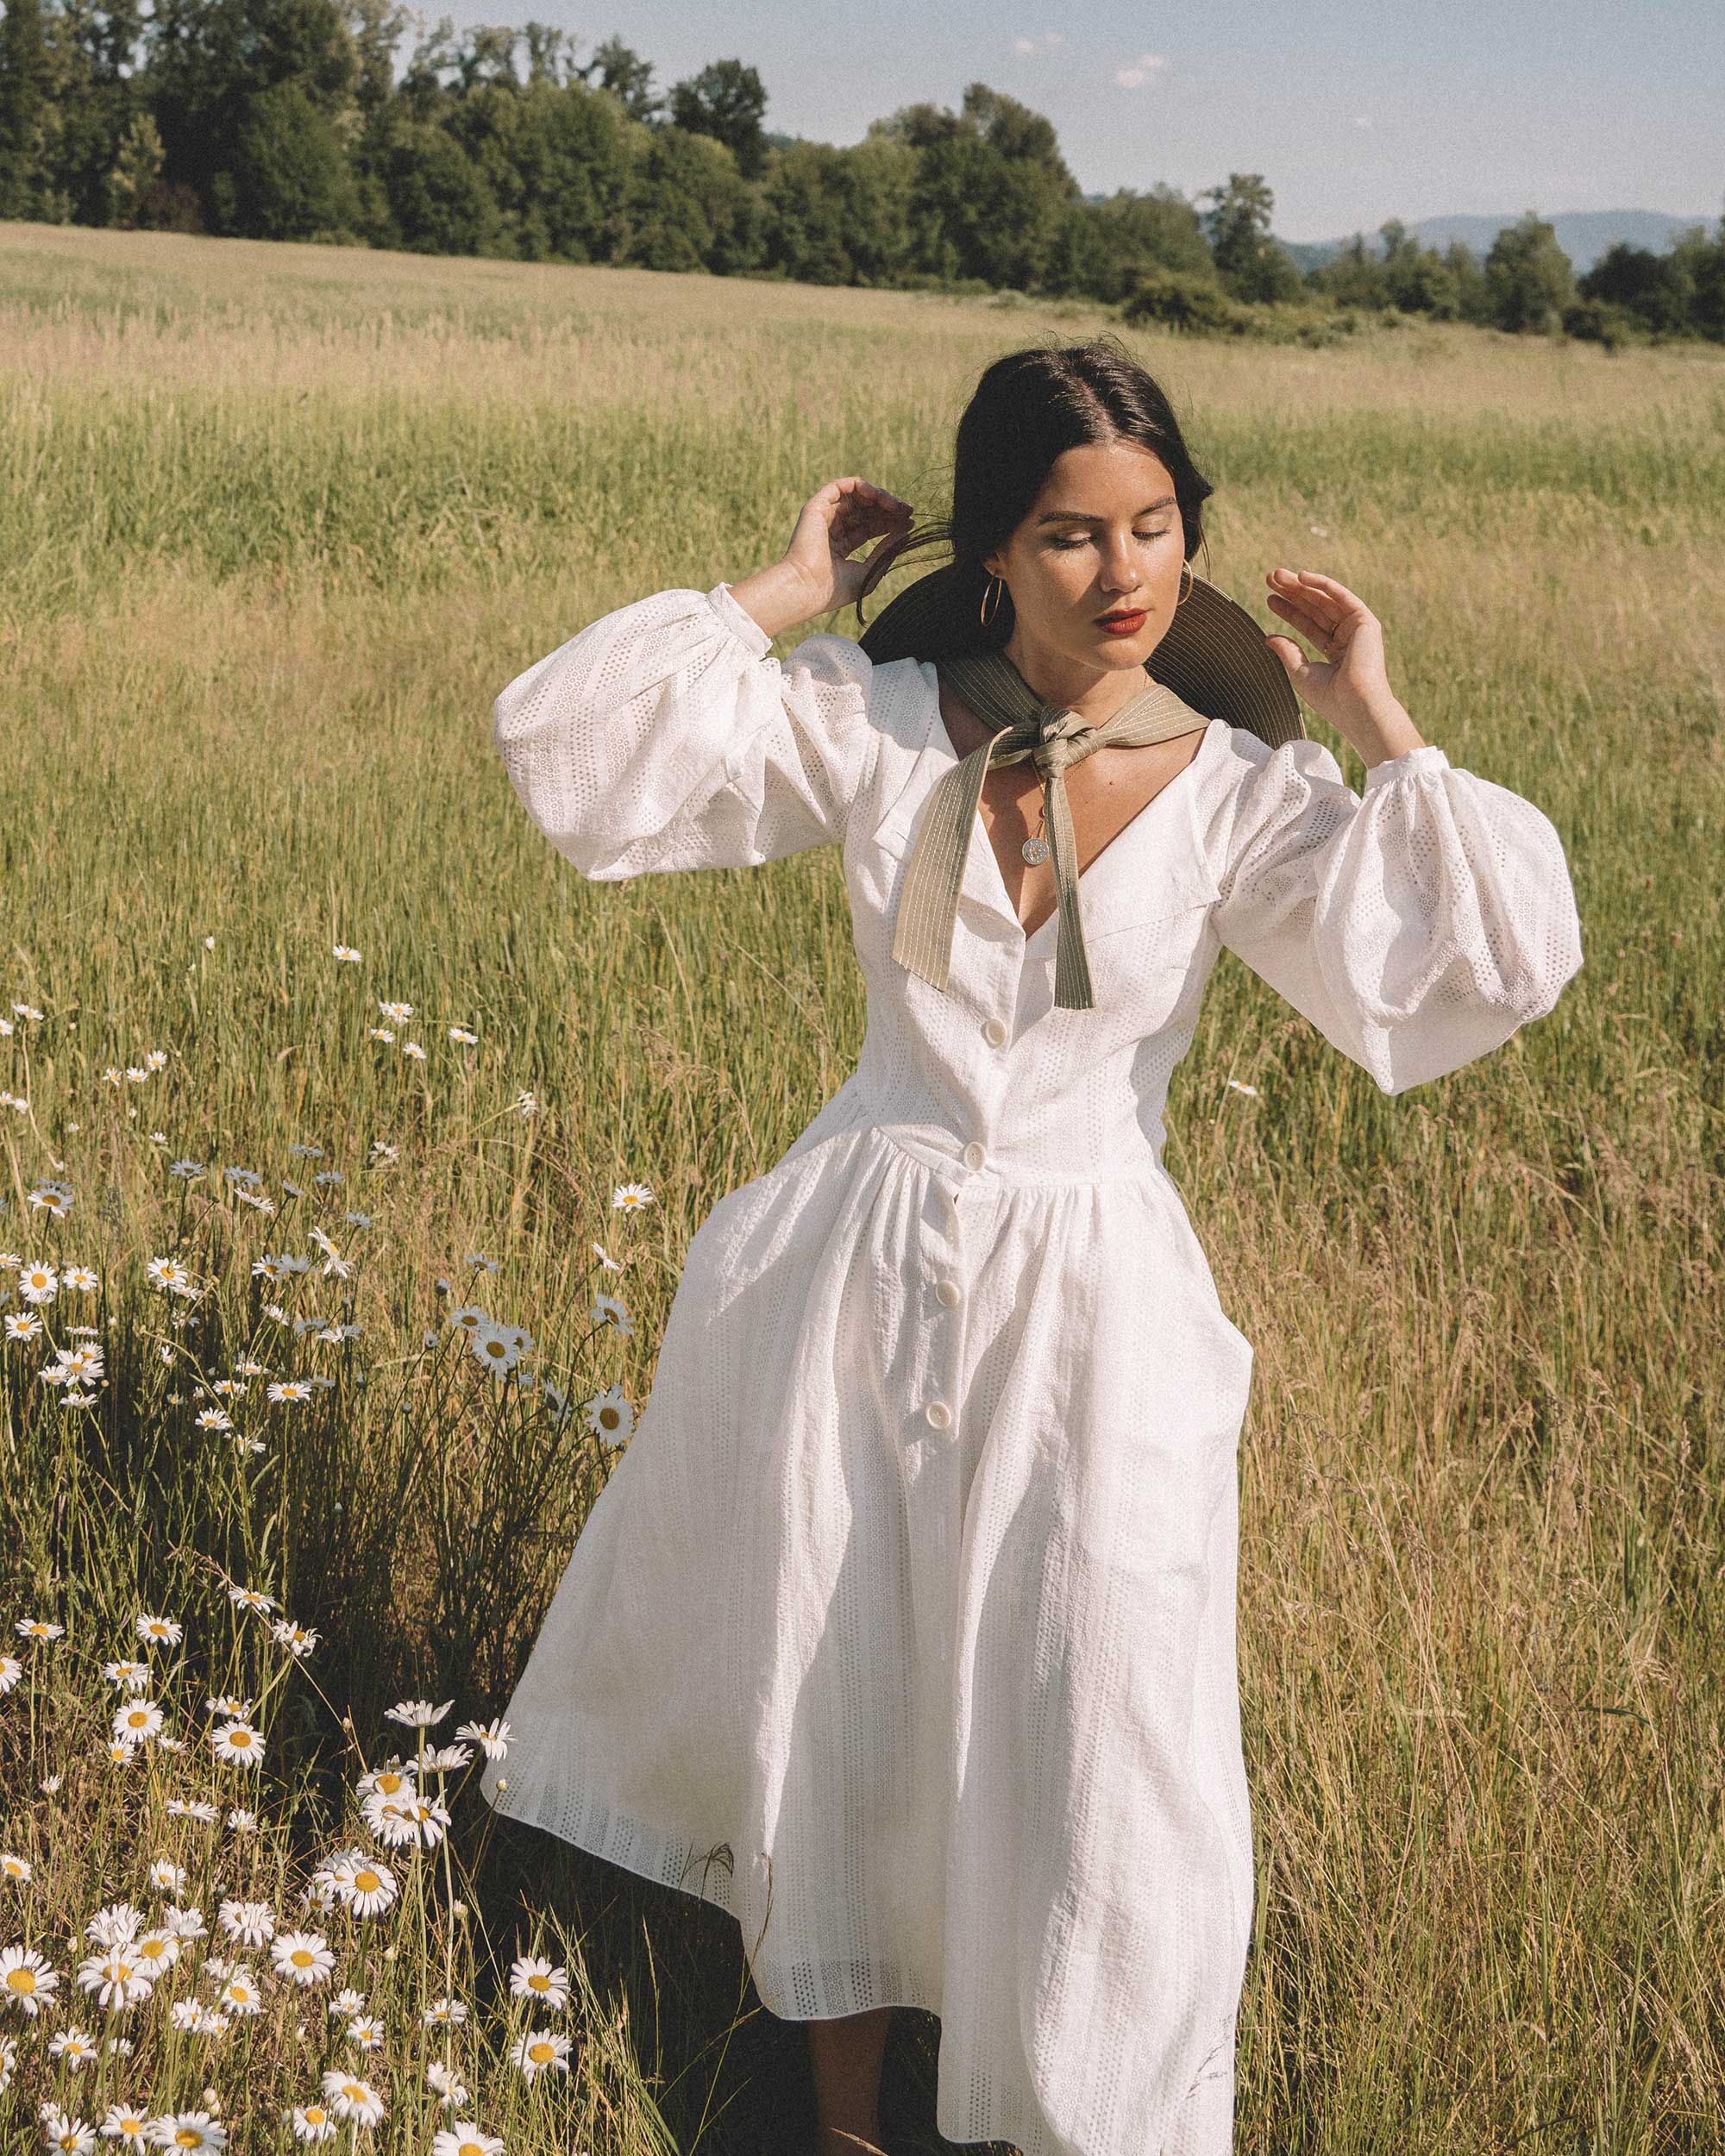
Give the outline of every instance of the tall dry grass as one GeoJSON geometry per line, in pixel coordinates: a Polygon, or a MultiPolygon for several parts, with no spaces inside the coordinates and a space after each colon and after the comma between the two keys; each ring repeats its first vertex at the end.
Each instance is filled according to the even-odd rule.
{"type": "MultiPolygon", "coordinates": [[[[933,509],[968,385],[999,350],[1104,326],[1089,310],[8,226],[0,232],[0,669],[12,749],[5,993],[44,1012],[7,1043],[28,1112],[2,1111],[15,1251],[81,1256],[101,1273],[110,1374],[102,1410],[73,1426],[9,1346],[0,1534],[17,1607],[52,1606],[92,1654],[164,1596],[203,1608],[206,1565],[249,1566],[323,1633],[319,1682],[361,1725],[403,1689],[498,1708],[605,1462],[585,1426],[437,1381],[438,1277],[536,1332],[545,1376],[643,1397],[683,1247],[718,1194],[768,1165],[851,1068],[864,1014],[836,862],[816,854],[753,872],[582,886],[522,817],[489,745],[490,699],[515,672],[599,613],[651,589],[737,577],[778,554],[806,495],[850,470],[933,509]],[[338,1216],[362,1185],[374,1218],[337,1382],[249,1468],[191,1432],[197,1395],[151,1360],[169,1327],[142,1262],[184,1247],[212,1283],[192,1329],[217,1361],[263,1337],[248,1260],[338,1216]],[[270,1223],[169,1184],[166,1150],[292,1177],[291,1142],[316,1142],[353,1186],[270,1223]],[[624,1238],[632,1339],[586,1319],[613,1185],[637,1176],[656,1197],[624,1238]],[[423,1067],[367,1032],[391,997],[432,1024],[423,1067]],[[78,1195],[63,1226],[24,1211],[33,1178],[62,1174],[78,1195]],[[147,1086],[102,1081],[155,1046],[170,1060],[147,1086]]],[[[1168,1159],[1258,1365],[1242,1452],[1241,1679],[1260,1868],[1238,2084],[1242,2151],[1704,2151],[1725,2128],[1720,1713],[1725,1544],[1721,1487],[1721,536],[1725,534],[1725,373],[1705,349],[1615,354],[1431,326],[1320,353],[1128,336],[1170,392],[1217,490],[1208,525],[1214,578],[1254,608],[1275,562],[1325,568],[1384,618],[1394,681],[1425,737],[1552,816],[1575,869],[1587,962],[1556,1012],[1486,1062],[1391,1101],[1237,965],[1223,962],[1170,1102],[1168,1159]]],[[[566,2147],[576,2115],[596,2156],[678,2147],[786,2147],[807,2119],[798,2035],[761,2015],[729,1922],[526,1835],[479,1841],[458,1815],[486,1935],[472,1981],[494,1986],[508,1940],[549,1915],[586,1977],[580,2113],[524,2113],[511,2147],[566,2147]]],[[[36,1884],[76,1900],[129,1861],[114,1799],[85,1756],[51,1824],[10,1751],[0,1833],[77,1851],[36,1884]]],[[[901,2015],[888,2064],[888,2114],[906,2147],[932,2148],[933,2027],[901,2015]]],[[[310,1719],[280,1801],[338,1806],[340,1733],[310,1719]]]]}

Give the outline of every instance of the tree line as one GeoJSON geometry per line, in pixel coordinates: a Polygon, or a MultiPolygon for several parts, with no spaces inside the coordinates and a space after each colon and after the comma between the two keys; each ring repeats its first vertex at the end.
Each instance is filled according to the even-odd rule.
{"type": "Polygon", "coordinates": [[[977,81],[956,112],[925,102],[903,106],[848,147],[768,133],[762,77],[738,59],[718,60],[660,92],[652,65],[614,35],[579,61],[574,38],[545,23],[430,28],[392,0],[154,0],[147,16],[140,0],[6,0],[0,21],[0,217],[855,285],[1085,298],[1188,328],[1251,334],[1256,317],[1322,308],[1346,320],[1385,311],[1619,341],[1689,336],[1725,342],[1725,225],[1690,228],[1663,254],[1620,243],[1578,280],[1550,225],[1530,211],[1480,259],[1458,241],[1440,253],[1392,221],[1304,273],[1270,232],[1274,198],[1262,175],[1237,172],[1191,200],[1167,185],[1084,197],[1045,116],[977,81]]]}

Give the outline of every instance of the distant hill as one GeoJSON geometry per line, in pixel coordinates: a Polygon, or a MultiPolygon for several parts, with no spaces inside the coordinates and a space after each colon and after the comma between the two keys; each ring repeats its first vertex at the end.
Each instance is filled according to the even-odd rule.
{"type": "MultiPolygon", "coordinates": [[[[1680,233],[1697,223],[1711,230],[1716,218],[1703,213],[1686,217],[1654,210],[1625,210],[1595,212],[1540,213],[1552,227],[1559,245],[1569,256],[1578,275],[1584,274],[1613,245],[1620,241],[1658,253],[1665,251],[1680,233]]],[[[1421,243],[1442,250],[1458,238],[1483,260],[1500,229],[1516,222],[1520,213],[1501,215],[1452,215],[1430,217],[1408,224],[1408,232],[1421,243]]],[[[1348,235],[1324,242],[1281,242],[1302,272],[1328,262],[1353,236],[1348,235]]],[[[1373,254],[1383,251],[1375,229],[1363,235],[1373,254]]]]}

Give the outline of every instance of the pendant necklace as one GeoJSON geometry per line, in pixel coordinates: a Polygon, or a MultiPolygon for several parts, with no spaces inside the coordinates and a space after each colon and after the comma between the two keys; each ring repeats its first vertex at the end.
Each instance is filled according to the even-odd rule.
{"type": "Polygon", "coordinates": [[[1038,832],[1026,838],[1021,846],[1021,856],[1027,865],[1038,866],[1048,858],[1051,849],[1047,840],[1040,832],[1045,824],[1046,795],[1044,789],[1038,819],[1038,832]]]}

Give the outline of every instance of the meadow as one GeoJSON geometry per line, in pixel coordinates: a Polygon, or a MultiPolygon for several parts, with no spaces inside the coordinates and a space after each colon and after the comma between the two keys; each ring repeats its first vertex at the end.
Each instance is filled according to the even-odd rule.
{"type": "MultiPolygon", "coordinates": [[[[0,2142],[34,2147],[47,2102],[67,2147],[128,2105],[197,2146],[285,2152],[313,2141],[448,2156],[790,2152],[812,2125],[802,2032],[763,2012],[729,1918],[492,1818],[473,1784],[547,1596],[647,1389],[684,1248],[718,1196],[768,1168],[851,1069],[864,1017],[837,858],[589,887],[526,821],[490,743],[491,699],[514,674],[604,611],[655,589],[737,579],[781,553],[802,501],[850,471],[938,511],[953,424],[980,367],[1013,345],[1112,327],[1095,310],[4,224],[0,238],[0,685],[14,775],[0,831],[8,923],[0,983],[0,2142]]],[[[1167,1160],[1258,1364],[1241,1452],[1240,1667],[1259,1871],[1239,2055],[1237,2147],[1254,2156],[1716,2150],[1725,2135],[1725,1440],[1721,1440],[1725,609],[1725,354],[1693,346],[1616,352],[1427,323],[1310,350],[1125,333],[1170,393],[1209,477],[1209,574],[1259,614],[1267,567],[1324,569],[1384,619],[1392,681],[1427,741],[1544,808],[1571,855],[1587,956],[1557,1011],[1486,1062],[1391,1100],[1226,956],[1170,1100],[1167,1160]]],[[[937,2023],[901,2011],[886,2061],[893,2155],[932,2152],[937,2023]]]]}

